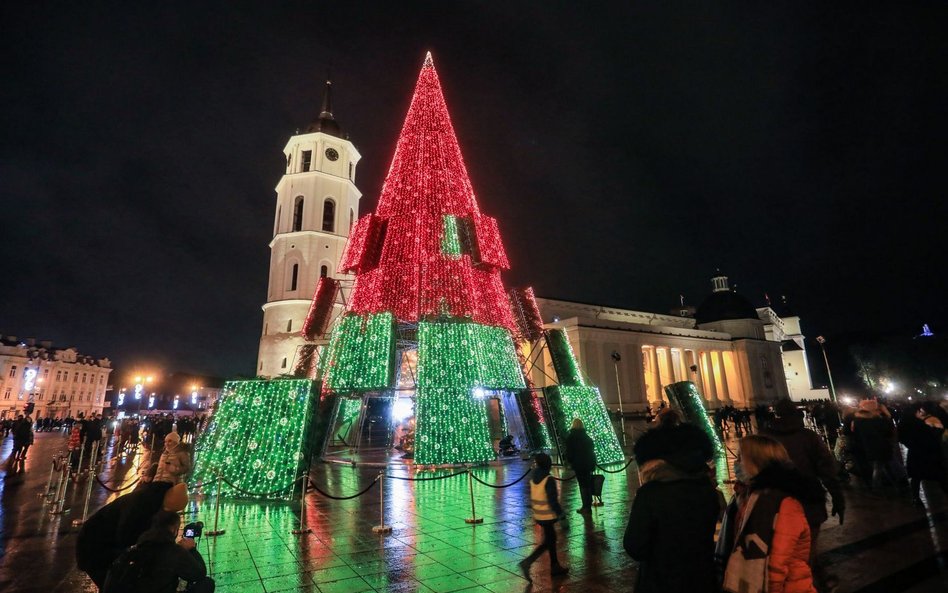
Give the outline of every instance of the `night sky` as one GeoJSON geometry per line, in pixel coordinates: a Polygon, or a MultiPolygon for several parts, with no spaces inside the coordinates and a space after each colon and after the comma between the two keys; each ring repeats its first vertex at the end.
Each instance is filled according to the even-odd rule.
{"type": "Polygon", "coordinates": [[[340,11],[313,1],[236,9],[234,3],[66,4],[16,2],[3,6],[0,162],[3,244],[0,334],[45,339],[118,362],[120,372],[143,366],[226,375],[253,374],[266,294],[275,194],[287,138],[318,115],[326,68],[332,68],[336,117],[363,156],[355,182],[363,193],[361,213],[373,211],[426,49],[432,51],[481,210],[498,218],[513,268],[504,278],[508,285],[533,285],[541,296],[667,313],[682,294],[695,305],[710,291],[709,276],[719,266],[754,303],[787,294],[810,336],[869,330],[912,335],[928,322],[934,331],[948,331],[944,238],[948,75],[948,13],[943,5],[844,8],[786,3],[681,6],[580,3],[576,8],[547,8],[537,2],[418,2],[350,3],[340,11]]]}

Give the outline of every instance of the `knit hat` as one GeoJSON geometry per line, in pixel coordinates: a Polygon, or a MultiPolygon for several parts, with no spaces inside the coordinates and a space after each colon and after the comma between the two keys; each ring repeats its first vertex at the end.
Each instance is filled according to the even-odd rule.
{"type": "Polygon", "coordinates": [[[174,442],[176,444],[180,443],[180,435],[176,432],[171,432],[166,435],[164,440],[166,443],[170,441],[174,442]]]}
{"type": "Polygon", "coordinates": [[[188,496],[187,487],[183,482],[175,485],[165,493],[162,506],[165,511],[180,511],[184,509],[188,502],[188,496]]]}

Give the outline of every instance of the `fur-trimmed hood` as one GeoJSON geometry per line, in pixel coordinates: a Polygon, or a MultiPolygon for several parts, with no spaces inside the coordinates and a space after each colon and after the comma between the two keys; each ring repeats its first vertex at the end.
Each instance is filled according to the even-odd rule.
{"type": "Polygon", "coordinates": [[[776,462],[767,466],[751,479],[750,490],[773,489],[781,491],[796,499],[803,504],[825,501],[826,492],[819,480],[805,476],[791,465],[776,462]]]}

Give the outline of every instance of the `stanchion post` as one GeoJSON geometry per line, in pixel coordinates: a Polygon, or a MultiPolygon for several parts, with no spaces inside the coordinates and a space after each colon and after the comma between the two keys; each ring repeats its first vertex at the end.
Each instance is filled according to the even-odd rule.
{"type": "Polygon", "coordinates": [[[468,469],[470,499],[471,499],[472,516],[465,519],[465,523],[470,524],[478,524],[483,523],[483,517],[477,517],[476,514],[474,498],[473,491],[473,480],[472,473],[470,469],[468,469]]]}
{"type": "Polygon", "coordinates": [[[94,467],[95,460],[97,456],[99,441],[93,443],[90,459],[92,467],[87,478],[86,492],[82,515],[81,518],[77,518],[72,521],[72,526],[80,526],[85,522],[87,517],[93,481],[94,481],[96,474],[94,467]]]}
{"type": "Polygon", "coordinates": [[[311,533],[312,530],[306,526],[305,520],[306,514],[306,495],[308,490],[309,478],[309,469],[308,467],[304,475],[303,487],[301,496],[300,507],[300,524],[298,529],[294,529],[291,533],[295,535],[301,535],[311,533]]]}
{"type": "Polygon", "coordinates": [[[57,495],[50,512],[52,514],[61,514],[68,511],[68,509],[64,509],[64,503],[66,494],[70,480],[69,476],[70,472],[70,468],[69,463],[64,463],[62,468],[60,481],[57,490],[57,495]]]}
{"type": "Polygon", "coordinates": [[[218,479],[216,495],[215,508],[214,529],[206,533],[207,536],[212,537],[216,537],[224,534],[225,530],[218,528],[219,513],[222,482],[222,475],[219,469],[217,471],[218,479]]]}
{"type": "Polygon", "coordinates": [[[84,453],[86,438],[83,438],[80,445],[80,450],[76,472],[76,478],[78,481],[78,476],[82,470],[82,464],[84,453]]]}
{"type": "Polygon", "coordinates": [[[379,472],[379,478],[378,476],[380,496],[380,520],[378,525],[373,527],[372,531],[377,534],[387,534],[392,532],[392,528],[390,525],[386,525],[384,519],[384,472],[379,472]]]}
{"type": "Polygon", "coordinates": [[[52,484],[52,480],[55,473],[56,461],[58,454],[53,457],[51,463],[51,467],[48,479],[47,484],[44,490],[39,493],[38,496],[48,498],[49,496],[52,484]]]}

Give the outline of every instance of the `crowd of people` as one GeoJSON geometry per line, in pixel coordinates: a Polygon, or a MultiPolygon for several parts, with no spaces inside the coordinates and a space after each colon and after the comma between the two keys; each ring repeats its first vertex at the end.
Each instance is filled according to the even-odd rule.
{"type": "MultiPolygon", "coordinates": [[[[830,402],[806,402],[800,405],[785,399],[773,406],[750,409],[721,408],[713,414],[713,425],[721,438],[739,437],[734,466],[733,495],[727,504],[714,475],[714,442],[701,428],[682,422],[677,412],[663,407],[654,417],[653,426],[634,443],[640,485],[632,505],[623,541],[626,552],[639,563],[636,593],[756,593],[814,593],[834,590],[838,579],[816,561],[817,544],[822,525],[831,517],[843,524],[846,511],[844,486],[853,475],[864,488],[897,496],[909,490],[915,503],[921,504],[921,482],[931,479],[948,495],[948,442],[945,438],[948,410],[930,401],[908,406],[888,406],[874,399],[865,399],[856,405],[840,407],[830,402]],[[900,444],[906,448],[904,469],[900,444]]],[[[551,460],[543,454],[535,456],[535,468],[530,481],[530,497],[536,523],[542,527],[543,541],[519,566],[529,580],[530,567],[545,552],[549,552],[552,577],[569,572],[557,559],[555,523],[563,516],[555,481],[549,479],[551,460]]],[[[566,440],[566,456],[580,480],[581,514],[588,509],[585,481],[590,457],[595,468],[594,446],[577,418],[566,440]]]]}

